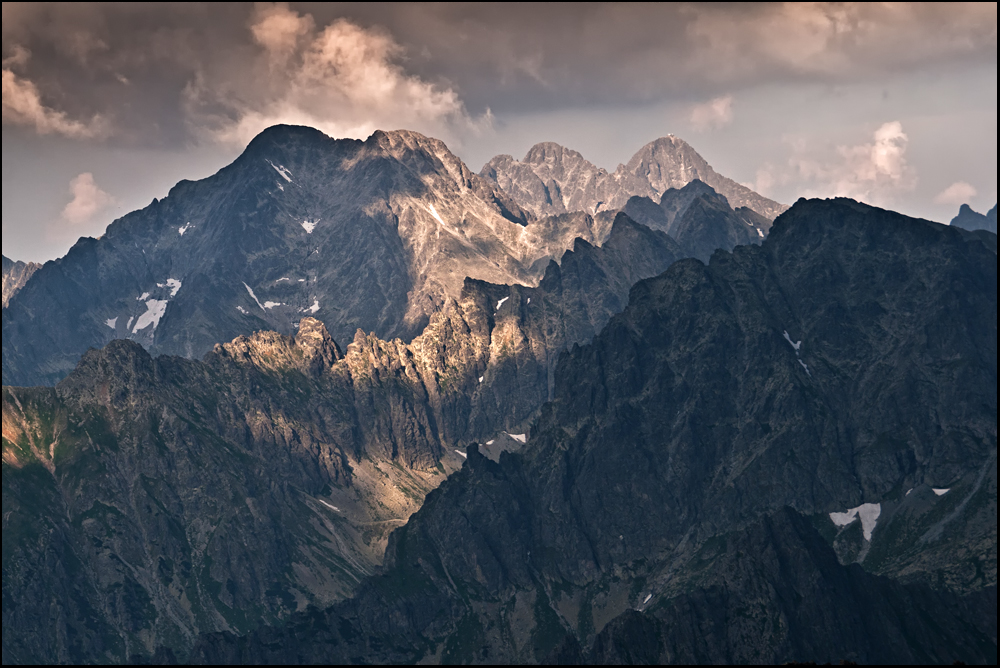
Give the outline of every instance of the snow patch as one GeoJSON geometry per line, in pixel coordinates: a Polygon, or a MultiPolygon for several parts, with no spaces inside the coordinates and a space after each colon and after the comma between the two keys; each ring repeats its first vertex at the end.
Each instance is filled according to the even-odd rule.
{"type": "Polygon", "coordinates": [[[144,301],[150,297],[150,295],[148,292],[144,292],[135,300],[140,301],[144,301]]]}
{"type": "Polygon", "coordinates": [[[305,310],[314,315],[320,310],[321,307],[319,301],[315,299],[313,305],[305,310]]]}
{"type": "Polygon", "coordinates": [[[507,433],[507,435],[514,440],[519,442],[525,445],[527,437],[526,434],[520,434],[516,435],[507,433]]]}
{"type": "Polygon", "coordinates": [[[797,360],[807,374],[811,379],[811,373],[807,364],[801,360],[800,351],[803,341],[793,342],[786,329],[783,333],[784,337],[792,347],[795,352],[797,360]]]}
{"type": "Polygon", "coordinates": [[[264,307],[258,299],[255,294],[253,290],[244,282],[242,283],[250,295],[261,309],[264,310],[264,307]]]}
{"type": "Polygon", "coordinates": [[[455,452],[464,458],[468,459],[467,458],[467,454],[460,451],[456,449],[455,452]]]}
{"type": "Polygon", "coordinates": [[[652,598],[652,594],[649,594],[644,600],[642,604],[642,605],[646,605],[651,599],[652,598]]]}
{"type": "Polygon", "coordinates": [[[940,489],[932,488],[933,493],[939,497],[940,497],[945,495],[951,491],[949,487],[949,489],[940,489]]]}
{"type": "Polygon", "coordinates": [[[286,277],[284,277],[280,279],[279,278],[276,282],[280,283],[281,282],[285,282],[290,281],[290,279],[286,277]]]}
{"type": "Polygon", "coordinates": [[[146,301],[147,311],[138,318],[131,332],[135,334],[151,325],[154,332],[163,315],[169,300],[160,300],[150,299],[146,301]]]}
{"type": "Polygon", "coordinates": [[[491,440],[486,443],[487,446],[492,446],[495,442],[495,440],[491,440]]]}
{"type": "Polygon", "coordinates": [[[793,342],[787,331],[784,331],[784,337],[793,348],[797,352],[799,352],[801,347],[802,341],[793,342]]]}
{"type": "Polygon", "coordinates": [[[483,382],[484,378],[483,376],[480,376],[478,380],[480,384],[483,382]]]}
{"type": "Polygon", "coordinates": [[[248,315],[248,312],[241,306],[236,306],[237,310],[244,315],[248,315]]]}
{"type": "Polygon", "coordinates": [[[263,304],[263,308],[266,310],[269,310],[274,308],[278,306],[282,306],[285,304],[274,302],[268,301],[263,304]]]}
{"type": "Polygon", "coordinates": [[[340,509],[323,500],[319,500],[320,503],[335,512],[340,513],[340,509]]]}
{"type": "Polygon", "coordinates": [[[266,161],[288,182],[292,182],[291,174],[284,166],[276,165],[269,160],[266,161]]]}
{"type": "Polygon", "coordinates": [[[134,319],[134,317],[130,317],[128,321],[126,326],[126,330],[130,330],[134,319]]]}
{"type": "Polygon", "coordinates": [[[843,513],[830,513],[829,516],[832,522],[839,527],[846,527],[853,523],[855,520],[860,518],[864,537],[866,541],[870,542],[878,520],[881,514],[881,504],[864,504],[856,508],[847,511],[843,513]]]}
{"type": "Polygon", "coordinates": [[[177,229],[180,236],[183,236],[192,226],[189,221],[188,223],[187,223],[183,226],[177,229]]]}
{"type": "Polygon", "coordinates": [[[106,320],[105,323],[108,327],[112,329],[116,329],[116,324],[118,319],[117,317],[115,318],[106,320]]]}
{"type": "Polygon", "coordinates": [[[908,490],[905,495],[907,497],[911,495],[914,490],[912,489],[908,490]]]}
{"type": "Polygon", "coordinates": [[[301,225],[307,234],[312,234],[318,224],[319,220],[315,221],[305,221],[301,223],[301,225]]]}
{"type": "Polygon", "coordinates": [[[444,222],[435,208],[432,203],[429,207],[429,210],[431,214],[442,226],[446,224],[444,222]]]}
{"type": "Polygon", "coordinates": [[[763,231],[758,228],[756,230],[760,238],[765,238],[763,231]]]}
{"type": "Polygon", "coordinates": [[[528,298],[527,300],[527,304],[530,304],[531,302],[531,298],[528,298]]]}
{"type": "Polygon", "coordinates": [[[499,300],[496,306],[496,310],[498,311],[503,304],[510,299],[508,298],[510,297],[506,297],[499,300]]]}
{"type": "Polygon", "coordinates": [[[164,288],[168,288],[171,290],[170,297],[171,298],[175,297],[177,293],[182,287],[182,282],[176,279],[169,278],[165,284],[157,284],[157,287],[164,288]]]}

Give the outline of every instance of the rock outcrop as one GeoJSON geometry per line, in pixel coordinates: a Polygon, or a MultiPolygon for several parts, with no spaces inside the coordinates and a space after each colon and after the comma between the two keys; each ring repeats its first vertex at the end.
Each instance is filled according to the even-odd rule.
{"type": "Polygon", "coordinates": [[[2,256],[2,308],[6,308],[10,300],[17,292],[21,290],[34,273],[40,268],[40,265],[33,263],[16,262],[9,259],[6,256],[2,256]]]}

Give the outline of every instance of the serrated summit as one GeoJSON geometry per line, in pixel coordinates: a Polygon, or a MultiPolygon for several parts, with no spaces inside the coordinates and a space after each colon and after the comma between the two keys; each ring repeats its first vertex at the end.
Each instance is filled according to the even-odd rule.
{"type": "Polygon", "coordinates": [[[689,144],[671,134],[643,146],[625,165],[620,165],[613,174],[589,162],[580,153],[551,142],[537,144],[530,149],[522,161],[516,161],[511,155],[500,155],[489,161],[480,172],[481,176],[497,184],[523,208],[540,217],[574,211],[596,212],[621,209],[632,196],[647,197],[657,202],[669,189],[680,189],[696,180],[700,180],[725,197],[734,208],[746,207],[771,221],[788,208],[718,174],[689,144]]]}

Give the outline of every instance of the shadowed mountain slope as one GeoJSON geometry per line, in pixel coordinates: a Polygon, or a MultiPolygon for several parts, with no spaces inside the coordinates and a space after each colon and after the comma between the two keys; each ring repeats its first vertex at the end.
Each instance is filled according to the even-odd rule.
{"type": "Polygon", "coordinates": [[[281,627],[262,629],[241,638],[220,633],[201,639],[191,659],[196,662],[255,663],[537,662],[562,658],[635,659],[780,662],[837,659],[988,662],[995,660],[996,550],[996,253],[974,235],[844,200],[800,202],[779,219],[765,244],[714,255],[709,267],[689,259],[632,288],[628,309],[609,323],[590,345],[575,348],[559,362],[553,393],[521,451],[492,462],[470,447],[466,466],[427,497],[424,507],[390,537],[383,574],[369,579],[354,598],[329,609],[293,616],[281,627]]]}
{"type": "Polygon", "coordinates": [[[997,234],[997,209],[996,205],[985,215],[979,213],[975,211],[967,204],[963,204],[960,208],[958,215],[952,219],[950,225],[972,231],[983,230],[997,234]]]}

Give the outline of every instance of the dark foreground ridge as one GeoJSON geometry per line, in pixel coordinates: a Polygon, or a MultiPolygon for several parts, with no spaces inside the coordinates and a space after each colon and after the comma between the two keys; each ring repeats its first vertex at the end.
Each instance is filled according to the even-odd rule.
{"type": "Polygon", "coordinates": [[[188,659],[194,663],[262,663],[735,662],[839,661],[911,663],[996,663],[997,264],[994,240],[844,200],[800,202],[778,219],[765,245],[714,255],[709,266],[686,260],[632,289],[629,306],[587,346],[575,347],[558,365],[553,392],[522,451],[492,462],[470,447],[465,467],[428,496],[424,507],[390,537],[383,573],[367,580],[351,601],[291,616],[285,623],[240,636],[227,633],[204,636],[188,659]]]}

